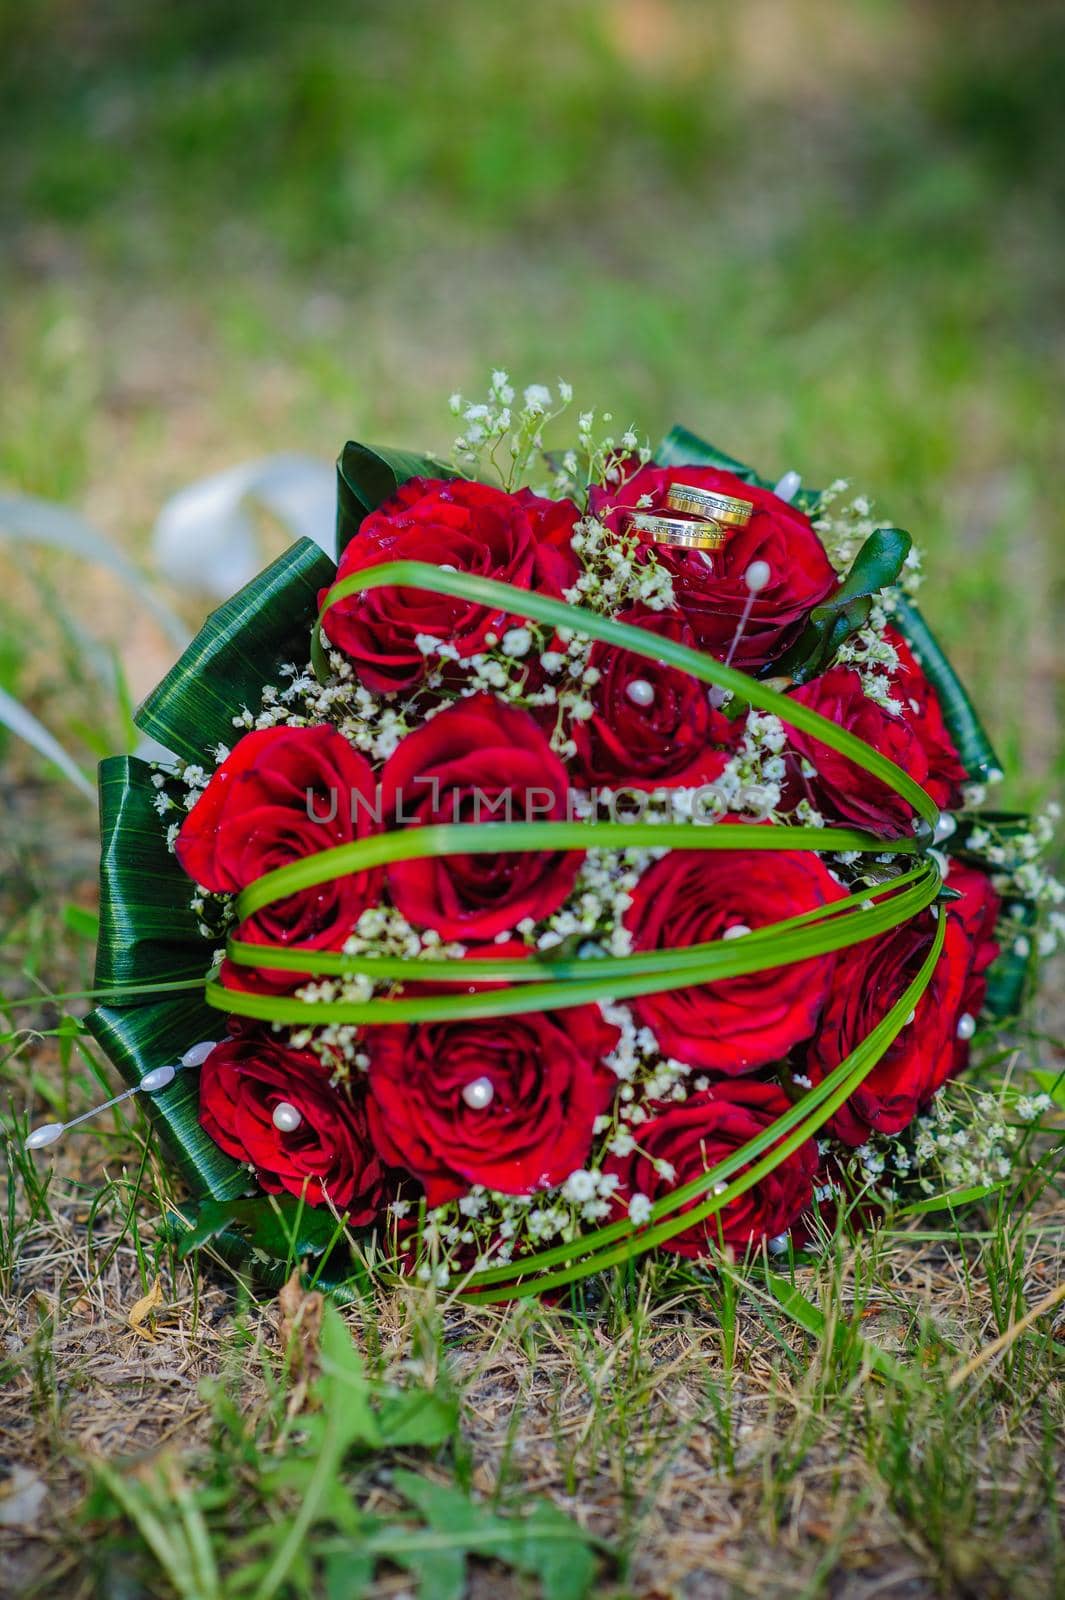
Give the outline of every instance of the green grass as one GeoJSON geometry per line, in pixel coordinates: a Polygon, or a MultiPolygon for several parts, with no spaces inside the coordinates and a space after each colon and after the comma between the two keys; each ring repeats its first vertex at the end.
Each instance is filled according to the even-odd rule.
{"type": "Polygon", "coordinates": [[[205,470],[266,449],[304,447],[328,458],[348,436],[440,448],[450,436],[441,398],[501,362],[526,379],[565,372],[579,389],[655,434],[678,417],[771,472],[794,464],[814,484],[844,473],[927,546],[933,559],[926,606],[983,706],[1025,799],[1061,775],[1060,687],[1053,671],[1053,617],[1063,583],[1057,423],[1061,413],[1060,177],[1065,128],[1056,82],[1065,56],[1065,8],[1054,3],[1008,17],[989,4],[917,15],[898,0],[864,0],[841,26],[832,6],[796,0],[776,20],[671,0],[542,5],[528,18],[473,0],[441,12],[422,0],[397,19],[385,5],[263,6],[224,18],[208,3],[150,11],[116,0],[90,26],[53,0],[6,6],[8,84],[0,100],[0,218],[6,225],[4,389],[0,404],[0,481],[98,510],[98,520],[136,546],[165,494],[205,470]]]}
{"type": "MultiPolygon", "coordinates": [[[[735,7],[684,0],[549,0],[530,11],[470,0],[238,6],[0,0],[0,487],[64,502],[85,513],[140,562],[162,499],[205,472],[279,448],[332,457],[349,436],[429,450],[449,444],[445,397],[503,363],[522,381],[570,377],[579,394],[656,436],[679,419],[770,473],[794,466],[814,485],[843,474],[928,551],[922,606],[987,718],[1017,802],[1038,799],[1062,781],[1061,684],[1054,653],[1064,582],[1060,468],[1065,6],[803,0],[735,7]]],[[[625,1594],[1043,1596],[1065,1590],[1061,1503],[1061,1306],[1019,1323],[1061,1280],[1061,1129],[1056,1111],[1002,1194],[832,1241],[818,1265],[798,1270],[798,1323],[757,1273],[621,1269],[583,1287],[575,1304],[475,1309],[409,1289],[378,1291],[344,1313],[363,1356],[368,1403],[456,1404],[435,1443],[347,1440],[336,1468],[343,1494],[307,1505],[306,1482],[336,1397],[322,1391],[314,1303],[257,1302],[205,1249],[183,1261],[161,1221],[180,1196],[137,1111],[126,1106],[65,1144],[55,1167],[21,1148],[29,1124],[82,1111],[105,1095],[109,1072],[52,993],[90,986],[96,842],[91,808],[8,741],[0,903],[5,995],[42,994],[39,1007],[6,1011],[0,1046],[8,1182],[0,1215],[7,1454],[48,1491],[44,1510],[0,1493],[17,1593],[241,1598],[270,1579],[279,1595],[345,1594],[371,1566],[381,1593],[416,1581],[387,1559],[396,1531],[446,1578],[472,1549],[474,1594],[535,1589],[524,1524],[550,1502],[587,1532],[601,1592],[625,1594]],[[128,1313],[159,1279],[162,1301],[136,1333],[128,1313]],[[439,1516],[454,1546],[422,1545],[439,1516]]],[[[131,741],[129,705],[164,674],[174,649],[148,615],[95,569],[0,546],[0,687],[26,700],[85,766],[131,741]]],[[[1013,1067],[1057,1071],[1063,1047],[1051,1004],[1013,1067]]]]}

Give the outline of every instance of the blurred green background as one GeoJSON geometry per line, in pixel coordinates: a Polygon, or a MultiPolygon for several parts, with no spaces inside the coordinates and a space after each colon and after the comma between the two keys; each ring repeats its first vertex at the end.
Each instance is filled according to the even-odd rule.
{"type": "MultiPolygon", "coordinates": [[[[161,500],[191,479],[253,455],[292,447],[330,458],[347,437],[440,448],[451,438],[446,394],[480,389],[490,365],[505,365],[520,383],[570,378],[580,400],[601,403],[654,437],[678,419],[769,473],[796,466],[812,485],[843,474],[929,550],[924,606],[982,705],[1020,797],[1030,800],[1060,777],[1061,459],[1065,340],[1065,4],[905,0],[547,0],[520,8],[488,0],[350,0],[213,4],[208,0],[0,0],[1,485],[76,505],[131,552],[142,552],[161,500]]],[[[77,673],[30,655],[42,634],[16,558],[0,599],[0,682],[23,692],[85,759],[114,733],[70,711],[77,673]]],[[[118,648],[137,694],[167,665],[167,647],[124,603],[101,594],[84,618],[90,580],[61,563],[34,581],[118,648]]]]}

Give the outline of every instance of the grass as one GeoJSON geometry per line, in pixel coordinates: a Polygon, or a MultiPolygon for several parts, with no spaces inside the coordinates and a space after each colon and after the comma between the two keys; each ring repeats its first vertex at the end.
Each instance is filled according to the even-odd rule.
{"type": "MultiPolygon", "coordinates": [[[[443,398],[502,362],[524,382],[562,375],[653,435],[680,419],[768,471],[795,465],[812,484],[844,474],[927,548],[922,604],[986,715],[1018,804],[1039,799],[1062,781],[1061,682],[1054,647],[1063,583],[1058,422],[1062,409],[1061,197],[1065,8],[804,0],[733,7],[682,0],[546,0],[532,13],[466,0],[449,7],[369,3],[72,7],[63,0],[0,0],[0,362],[0,487],[71,504],[149,568],[148,531],[166,495],[210,470],[280,448],[330,457],[349,436],[439,450],[450,434],[443,398]]],[[[209,1596],[351,1594],[368,1571],[380,1592],[517,1594],[597,1565],[599,1590],[619,1595],[1041,1597],[1065,1590],[1060,1441],[1061,1115],[1029,1143],[1007,1193],[836,1241],[796,1282],[811,1305],[796,1323],[758,1274],[693,1274],[666,1264],[592,1285],[580,1304],[480,1308],[384,1289],[345,1312],[365,1367],[360,1407],[380,1419],[401,1392],[422,1410],[421,1439],[384,1432],[343,1441],[338,1496],[306,1500],[325,1422],[340,1406],[314,1294],[260,1302],[205,1250],[183,1261],[160,1222],[180,1197],[140,1114],[125,1106],[41,1159],[21,1148],[28,1124],[80,1112],[110,1092],[111,1074],[54,993],[91,985],[96,838],[90,809],[33,757],[5,744],[2,993],[40,1003],[3,1012],[6,1196],[0,1215],[0,1293],[5,1315],[1,1521],[11,1593],[209,1596]],[[589,1538],[532,1537],[551,1505],[589,1538]]],[[[131,743],[129,708],[165,672],[174,649],[155,621],[97,569],[19,550],[0,585],[0,687],[28,701],[83,765],[131,743]]],[[[1061,1008],[1051,987],[1010,1070],[1061,1068],[1061,1008]]],[[[204,604],[175,596],[191,624],[204,604]]]]}
{"type": "MultiPolygon", "coordinates": [[[[11,1138],[12,1196],[1,1262],[11,1327],[3,1419],[13,1448],[76,1523],[8,1528],[18,1594],[164,1592],[187,1597],[322,1593],[330,1564],[349,1573],[419,1552],[418,1529],[445,1529],[451,1555],[475,1554],[473,1592],[522,1593],[509,1561],[524,1554],[527,1572],[549,1573],[561,1523],[541,1529],[530,1566],[525,1527],[550,1501],[588,1535],[573,1546],[599,1562],[599,1593],[786,1595],[913,1593],[1046,1596],[1065,1583],[1060,1521],[1061,1353],[1052,1305],[1025,1322],[1026,1309],[1048,1299],[1060,1266],[1061,1134],[1035,1138],[1008,1192],[962,1211],[927,1214],[883,1232],[836,1238],[817,1267],[798,1270],[796,1281],[817,1310],[806,1335],[753,1276],[720,1261],[716,1275],[662,1262],[647,1273],[602,1279],[576,1308],[525,1303],[486,1313],[416,1289],[376,1290],[345,1313],[358,1358],[338,1393],[336,1368],[350,1338],[323,1331],[321,1298],[292,1284],[277,1301],[258,1302],[206,1251],[181,1263],[157,1223],[176,1195],[141,1121],[84,1137],[46,1178],[11,1138]],[[330,1417],[343,1416],[346,1436],[333,1442],[339,1491],[311,1482],[330,1417]],[[411,1496],[410,1471],[445,1497],[437,1527],[411,1496]],[[873,1371],[876,1350],[894,1358],[888,1378],[873,1371]],[[494,1518],[496,1548],[472,1518],[494,1518]]],[[[91,1056],[80,1045],[66,1055],[67,1111],[98,1095],[91,1056]]],[[[37,1042],[61,1081],[67,1039],[37,1042]]]]}

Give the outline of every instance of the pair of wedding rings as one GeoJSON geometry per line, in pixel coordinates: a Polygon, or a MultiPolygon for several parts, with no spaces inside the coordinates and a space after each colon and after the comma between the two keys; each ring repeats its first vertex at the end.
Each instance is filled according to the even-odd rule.
{"type": "Polygon", "coordinates": [[[666,507],[683,515],[674,517],[636,510],[629,514],[630,527],[650,537],[653,542],[680,548],[703,550],[719,550],[723,548],[731,530],[744,528],[750,520],[754,507],[752,502],[693,485],[676,482],[669,487],[666,507]]]}

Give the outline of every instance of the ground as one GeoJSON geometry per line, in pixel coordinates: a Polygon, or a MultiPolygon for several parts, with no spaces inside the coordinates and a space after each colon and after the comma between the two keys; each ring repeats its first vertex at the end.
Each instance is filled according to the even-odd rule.
{"type": "MultiPolygon", "coordinates": [[[[464,0],[443,20],[433,5],[261,5],[252,16],[200,0],[148,12],[119,0],[90,18],[57,0],[0,7],[2,45],[0,488],[74,506],[150,570],[149,529],[168,493],[219,467],[284,448],[330,458],[348,436],[441,449],[450,438],[445,396],[505,364],[520,383],[568,377],[579,395],[654,435],[679,419],[770,473],[795,466],[811,484],[845,475],[926,547],[924,606],[984,713],[1007,769],[1006,803],[1036,804],[1060,784],[1061,419],[1065,318],[1061,289],[1062,6],[762,3],[729,8],[660,0],[541,5],[528,17],[464,0]]],[[[461,1399],[443,1442],[353,1455],[344,1471],[354,1502],[395,1521],[401,1465],[518,1515],[545,1496],[603,1540],[601,1590],[643,1596],[1041,1596],[1065,1590],[1061,1494],[1060,1305],[1017,1327],[1061,1282],[1060,1131],[1035,1145],[1002,1199],[852,1240],[800,1281],[829,1324],[812,1336],[728,1276],[607,1283],[580,1315],[559,1306],[479,1314],[391,1291],[347,1313],[378,1401],[390,1381],[461,1399]],[[863,1338],[897,1355],[909,1381],[873,1376],[863,1338]]],[[[60,1147],[55,1163],[21,1149],[18,1127],[83,1110],[113,1090],[113,1074],[62,1021],[85,1005],[13,1002],[90,984],[97,839],[91,807],[11,739],[6,740],[2,872],[6,1206],[3,1216],[5,1486],[0,1505],[8,1592],[86,1596],[241,1594],[240,1537],[281,1538],[301,1493],[270,1475],[314,1430],[315,1302],[256,1301],[208,1256],[178,1263],[159,1223],[177,1192],[143,1120],[124,1112],[60,1147]],[[193,1564],[148,1558],[154,1506],[193,1564]],[[101,1463],[124,1464],[142,1499],[119,1507],[101,1463]],[[159,1279],[158,1304],[129,1317],[159,1279]]],[[[8,546],[0,601],[0,686],[28,703],[85,766],[131,742],[128,708],[169,666],[173,645],[98,569],[8,546]]],[[[1060,983],[1049,977],[1041,1010],[990,1074],[1063,1065],[1060,983]]],[[[529,1582],[480,1557],[470,1569],[475,1594],[508,1593],[529,1582]]],[[[410,1592],[409,1573],[379,1567],[380,1593],[410,1592]]],[[[194,626],[206,597],[167,596],[194,626]]]]}

